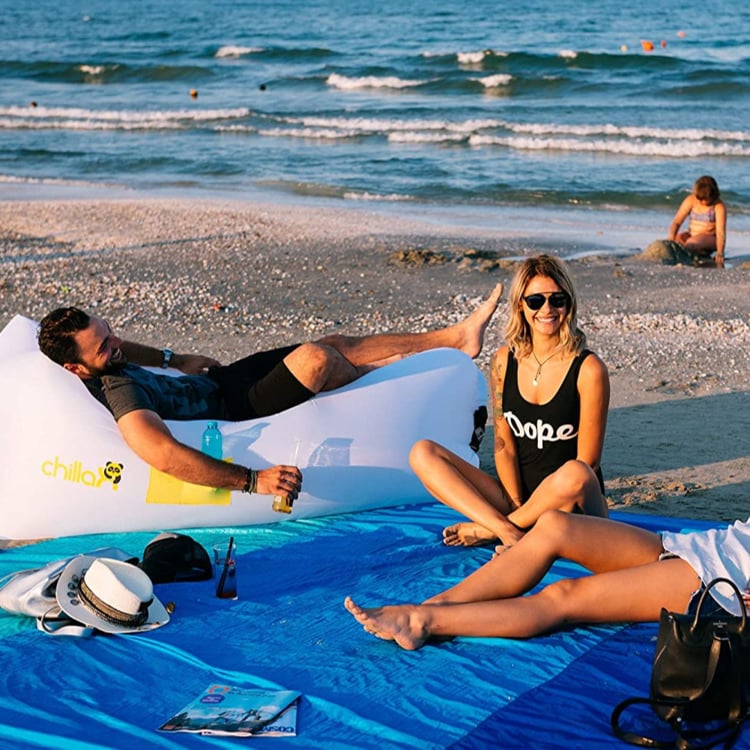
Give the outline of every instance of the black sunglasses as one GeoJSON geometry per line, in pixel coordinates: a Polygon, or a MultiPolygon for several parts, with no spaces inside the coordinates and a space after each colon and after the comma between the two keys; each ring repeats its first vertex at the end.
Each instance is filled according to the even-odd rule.
{"type": "Polygon", "coordinates": [[[524,302],[532,310],[540,310],[544,305],[547,299],[550,305],[555,308],[564,308],[568,306],[570,301],[569,295],[563,291],[548,293],[536,293],[523,297],[524,302]]]}

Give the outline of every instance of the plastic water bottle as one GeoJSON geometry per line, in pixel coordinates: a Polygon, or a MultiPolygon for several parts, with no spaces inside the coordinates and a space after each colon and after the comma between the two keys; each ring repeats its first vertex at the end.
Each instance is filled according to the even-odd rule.
{"type": "Polygon", "coordinates": [[[209,421],[202,435],[202,452],[216,459],[221,460],[223,456],[222,439],[222,435],[218,428],[217,421],[209,421]]]}

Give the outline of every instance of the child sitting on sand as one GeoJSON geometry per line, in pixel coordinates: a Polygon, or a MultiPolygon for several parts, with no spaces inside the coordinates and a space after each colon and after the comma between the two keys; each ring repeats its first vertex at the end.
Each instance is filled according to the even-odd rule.
{"type": "Polygon", "coordinates": [[[726,207],[720,197],[720,192],[716,181],[713,177],[706,175],[696,179],[692,194],[683,200],[673,219],[669,232],[669,239],[678,242],[689,252],[698,258],[707,258],[715,252],[717,267],[723,268],[726,233],[726,207]],[[687,217],[689,220],[688,230],[680,233],[680,228],[687,217]]]}

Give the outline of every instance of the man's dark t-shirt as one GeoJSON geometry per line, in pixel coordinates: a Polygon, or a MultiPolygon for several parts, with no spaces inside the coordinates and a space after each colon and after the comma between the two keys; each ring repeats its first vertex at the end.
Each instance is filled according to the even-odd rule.
{"type": "Polygon", "coordinates": [[[143,409],[155,411],[165,420],[224,419],[224,405],[219,384],[211,377],[204,375],[187,375],[175,377],[154,372],[136,365],[126,364],[114,371],[97,378],[83,381],[93,396],[112,412],[116,421],[131,411],[143,409]]]}

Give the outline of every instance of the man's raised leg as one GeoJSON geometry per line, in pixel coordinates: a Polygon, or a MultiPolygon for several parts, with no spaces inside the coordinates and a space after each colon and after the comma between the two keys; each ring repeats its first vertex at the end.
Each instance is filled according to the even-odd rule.
{"type": "Polygon", "coordinates": [[[298,381],[314,394],[343,386],[372,370],[408,355],[437,348],[446,347],[458,349],[475,358],[481,351],[487,326],[498,306],[503,289],[502,284],[498,284],[481,306],[460,323],[437,330],[417,333],[386,333],[356,337],[334,334],[300,346],[284,359],[285,364],[298,381]]]}
{"type": "Polygon", "coordinates": [[[499,304],[504,285],[498,284],[486,300],[471,314],[460,323],[437,330],[415,333],[387,333],[356,337],[335,334],[324,337],[316,342],[333,348],[355,367],[381,364],[391,359],[437,348],[446,347],[459,349],[475,359],[482,349],[486,329],[499,304]]]}

